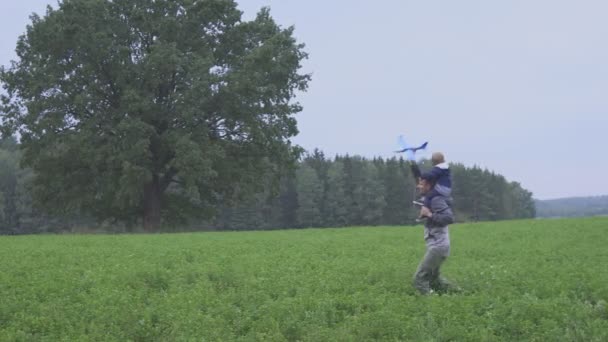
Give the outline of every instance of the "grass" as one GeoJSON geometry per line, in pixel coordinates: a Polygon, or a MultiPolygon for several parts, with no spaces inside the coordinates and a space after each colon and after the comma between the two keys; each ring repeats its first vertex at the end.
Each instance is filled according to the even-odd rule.
{"type": "Polygon", "coordinates": [[[424,252],[421,227],[383,227],[245,232],[140,235],[76,235],[0,237],[0,341],[85,341],[89,340],[174,341],[190,340],[207,341],[297,341],[360,341],[364,340],[465,341],[604,341],[608,340],[608,218],[586,219],[518,221],[454,225],[451,229],[452,254],[443,268],[444,275],[464,289],[463,293],[424,297],[417,295],[411,285],[412,276],[424,252]]]}

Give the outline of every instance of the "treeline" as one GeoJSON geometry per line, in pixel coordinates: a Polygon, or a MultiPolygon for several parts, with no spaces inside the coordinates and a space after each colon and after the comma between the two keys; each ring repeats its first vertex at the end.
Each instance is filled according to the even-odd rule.
{"type": "MultiPolygon", "coordinates": [[[[302,159],[292,176],[283,178],[278,189],[266,191],[219,208],[212,208],[216,213],[214,220],[203,222],[198,221],[164,226],[164,230],[234,230],[356,226],[369,225],[402,225],[414,223],[418,211],[411,203],[416,198],[414,181],[408,162],[398,158],[386,159],[376,158],[371,160],[356,156],[337,156],[332,159],[326,158],[322,152],[317,150],[302,159]]],[[[94,231],[115,232],[132,231],[130,227],[120,222],[100,222],[84,217],[48,217],[35,209],[28,187],[32,173],[19,167],[20,152],[17,143],[12,139],[2,141],[0,148],[0,234],[14,234],[71,231],[94,231]]],[[[452,164],[454,209],[458,221],[485,220],[497,220],[535,217],[535,210],[532,194],[514,182],[509,182],[502,176],[477,167],[466,167],[460,164],[452,164]]],[[[421,162],[421,168],[426,169],[431,168],[427,162],[421,162]]]]}
{"type": "Polygon", "coordinates": [[[28,169],[24,169],[20,167],[21,152],[20,152],[18,143],[12,138],[0,140],[0,235],[13,234],[21,234],[51,232],[59,232],[70,229],[77,226],[83,227],[87,223],[81,222],[83,218],[65,218],[61,219],[54,217],[50,217],[35,209],[29,186],[33,177],[32,171],[28,169]]]}
{"type": "MultiPolygon", "coordinates": [[[[283,180],[278,196],[262,194],[231,207],[222,209],[218,219],[210,226],[224,230],[354,226],[369,225],[402,225],[414,223],[419,210],[411,203],[416,197],[414,180],[408,162],[397,158],[386,159],[376,158],[371,160],[355,156],[337,156],[332,159],[326,158],[322,152],[316,150],[301,161],[294,176],[283,180]]],[[[535,208],[532,193],[524,189],[517,182],[509,182],[501,175],[476,167],[466,167],[461,164],[451,164],[454,185],[453,196],[453,205],[458,221],[499,220],[535,217],[535,208]]],[[[424,161],[421,165],[424,171],[432,166],[424,161]]]]}
{"type": "Polygon", "coordinates": [[[608,196],[595,196],[593,197],[577,197],[546,200],[536,200],[537,217],[545,218],[568,217],[598,216],[601,215],[608,215],[608,196]]]}

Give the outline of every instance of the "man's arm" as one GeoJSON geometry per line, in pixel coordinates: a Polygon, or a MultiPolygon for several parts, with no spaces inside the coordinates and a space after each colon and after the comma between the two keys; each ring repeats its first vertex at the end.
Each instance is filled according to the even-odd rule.
{"type": "Polygon", "coordinates": [[[431,214],[428,218],[428,222],[434,226],[438,226],[442,227],[454,223],[454,217],[453,213],[446,200],[444,196],[435,196],[431,201],[431,206],[430,210],[431,214]]]}

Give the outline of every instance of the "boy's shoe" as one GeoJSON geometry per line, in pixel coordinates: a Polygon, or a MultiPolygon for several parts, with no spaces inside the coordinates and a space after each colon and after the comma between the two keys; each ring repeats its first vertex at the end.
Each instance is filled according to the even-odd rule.
{"type": "Polygon", "coordinates": [[[423,196],[413,201],[414,204],[416,205],[423,206],[425,202],[425,196],[423,196]]]}

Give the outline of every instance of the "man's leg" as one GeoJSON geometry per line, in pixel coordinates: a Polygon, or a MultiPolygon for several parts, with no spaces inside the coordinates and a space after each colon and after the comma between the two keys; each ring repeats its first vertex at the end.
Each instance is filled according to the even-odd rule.
{"type": "Polygon", "coordinates": [[[452,285],[445,277],[441,276],[440,271],[440,264],[437,268],[437,269],[433,271],[433,276],[431,281],[430,284],[431,289],[438,292],[445,292],[449,291],[452,287],[452,285]]]}
{"type": "MultiPolygon", "coordinates": [[[[433,270],[432,276],[433,275],[432,279],[430,283],[430,288],[435,291],[444,293],[449,292],[457,293],[463,291],[460,287],[454,284],[447,279],[441,275],[440,269],[442,264],[439,264],[437,269],[433,270]]],[[[448,254],[443,254],[446,255],[448,254]]]]}
{"type": "Polygon", "coordinates": [[[444,251],[434,248],[427,248],[426,252],[414,276],[414,287],[422,294],[428,294],[431,290],[431,285],[436,279],[438,275],[436,277],[435,272],[438,272],[440,266],[446,258],[444,251]]]}

